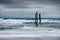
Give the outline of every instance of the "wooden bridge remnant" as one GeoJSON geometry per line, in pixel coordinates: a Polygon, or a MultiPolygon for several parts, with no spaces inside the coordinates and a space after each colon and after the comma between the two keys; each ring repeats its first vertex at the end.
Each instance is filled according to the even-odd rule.
{"type": "Polygon", "coordinates": [[[36,26],[39,26],[37,25],[41,23],[41,14],[37,14],[39,13],[37,11],[35,14],[35,22],[36,26]],[[39,21],[39,22],[38,23],[38,21],[39,21]]]}

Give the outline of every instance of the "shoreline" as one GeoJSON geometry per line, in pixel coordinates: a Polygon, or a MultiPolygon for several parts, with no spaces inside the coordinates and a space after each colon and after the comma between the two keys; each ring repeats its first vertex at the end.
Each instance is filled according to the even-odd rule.
{"type": "Polygon", "coordinates": [[[33,34],[32,36],[25,36],[27,37],[24,36],[20,37],[22,36],[18,37],[15,37],[17,36],[6,38],[8,37],[4,38],[0,38],[0,40],[60,40],[60,37],[54,36],[56,37],[51,37],[47,36],[43,37],[39,36],[40,37],[34,36],[33,38],[33,34]]]}

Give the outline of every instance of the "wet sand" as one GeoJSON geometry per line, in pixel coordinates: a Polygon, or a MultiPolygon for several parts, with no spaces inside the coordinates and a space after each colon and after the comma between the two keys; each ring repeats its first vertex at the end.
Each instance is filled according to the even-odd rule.
{"type": "Polygon", "coordinates": [[[10,38],[0,38],[0,40],[60,40],[60,37],[12,37],[10,38]]]}

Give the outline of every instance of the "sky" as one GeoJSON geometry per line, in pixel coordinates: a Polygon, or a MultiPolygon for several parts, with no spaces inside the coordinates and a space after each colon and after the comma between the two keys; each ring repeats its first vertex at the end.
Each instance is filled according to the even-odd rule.
{"type": "Polygon", "coordinates": [[[41,13],[41,17],[44,18],[60,18],[60,0],[0,0],[0,17],[5,18],[10,18],[8,17],[15,18],[22,18],[20,17],[25,18],[32,18],[33,17],[34,18],[36,11],[39,13],[41,13]]]}

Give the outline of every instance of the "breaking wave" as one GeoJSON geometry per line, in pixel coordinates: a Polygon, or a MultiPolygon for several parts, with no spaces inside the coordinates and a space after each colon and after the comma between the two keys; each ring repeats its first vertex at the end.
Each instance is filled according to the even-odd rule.
{"type": "MultiPolygon", "coordinates": [[[[5,29],[14,29],[23,27],[27,28],[24,26],[31,27],[35,27],[35,22],[34,24],[35,20],[31,20],[23,19],[0,19],[0,30],[5,29]]],[[[60,25],[59,27],[60,21],[60,20],[47,19],[43,19],[42,18],[40,27],[49,27],[47,26],[52,27],[58,27],[59,29],[60,25]],[[52,23],[53,23],[53,24],[52,25],[52,23]],[[49,25],[48,26],[48,24],[49,24],[49,25]],[[56,24],[56,25],[55,26],[55,24],[56,24]]]]}
{"type": "Polygon", "coordinates": [[[5,38],[10,37],[22,37],[26,36],[24,37],[29,36],[40,36],[38,35],[43,36],[47,36],[45,35],[50,36],[60,36],[60,29],[52,28],[55,27],[59,28],[60,26],[60,20],[46,19],[42,19],[41,21],[41,25],[40,23],[38,27],[35,27],[35,23],[34,22],[36,21],[32,20],[30,20],[24,19],[26,20],[20,19],[0,19],[0,38],[4,38],[7,37],[5,38]],[[47,24],[46,25],[46,23],[47,23],[47,24]],[[49,23],[49,24],[48,25],[48,23],[49,23]]]}

